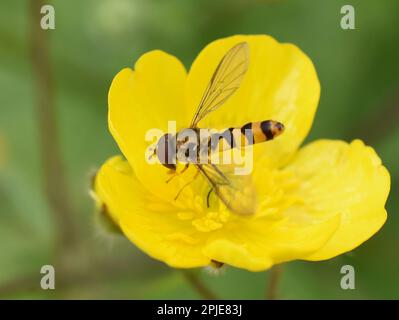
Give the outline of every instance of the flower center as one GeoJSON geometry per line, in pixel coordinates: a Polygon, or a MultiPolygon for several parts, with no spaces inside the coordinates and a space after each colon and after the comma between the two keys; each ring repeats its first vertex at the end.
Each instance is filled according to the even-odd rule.
{"type": "MultiPolygon", "coordinates": [[[[233,222],[233,220],[244,218],[269,219],[273,222],[284,218],[284,211],[289,207],[301,201],[298,197],[291,195],[291,190],[298,188],[298,181],[289,173],[283,170],[269,169],[267,165],[261,165],[256,175],[252,177],[257,193],[257,209],[255,215],[246,216],[230,212],[214,192],[209,193],[211,187],[207,181],[199,176],[185,188],[176,204],[180,209],[177,215],[180,220],[185,220],[190,223],[198,231],[205,233],[213,232],[220,229],[233,222]]],[[[187,179],[176,179],[176,184],[177,190],[187,184],[187,179]]]]}
{"type": "Polygon", "coordinates": [[[223,225],[227,222],[228,222],[230,215],[230,214],[227,210],[225,211],[219,211],[221,212],[211,211],[207,212],[204,216],[199,218],[193,219],[192,223],[195,228],[199,231],[204,232],[208,232],[217,230],[223,227],[223,225]]]}
{"type": "Polygon", "coordinates": [[[229,221],[231,214],[223,204],[219,201],[214,194],[209,208],[207,205],[206,200],[204,204],[204,196],[196,195],[191,198],[187,198],[186,203],[188,210],[180,211],[177,215],[180,220],[191,220],[192,225],[199,231],[204,232],[209,232],[217,230],[223,227],[223,225],[229,221]]]}

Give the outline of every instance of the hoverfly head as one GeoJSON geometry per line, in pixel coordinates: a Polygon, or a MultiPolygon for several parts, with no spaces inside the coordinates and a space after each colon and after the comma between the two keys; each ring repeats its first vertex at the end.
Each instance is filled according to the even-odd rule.
{"type": "Polygon", "coordinates": [[[158,141],[155,149],[154,152],[162,165],[169,169],[176,170],[176,142],[175,137],[171,134],[167,133],[162,136],[158,141]]]}

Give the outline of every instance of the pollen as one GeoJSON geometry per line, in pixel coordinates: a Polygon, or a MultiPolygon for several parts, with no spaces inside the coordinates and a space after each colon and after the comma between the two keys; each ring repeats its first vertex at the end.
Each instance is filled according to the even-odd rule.
{"type": "Polygon", "coordinates": [[[209,232],[217,230],[222,228],[223,226],[229,219],[230,214],[226,211],[217,212],[215,211],[211,211],[207,213],[203,216],[203,217],[195,219],[192,221],[192,225],[199,231],[204,232],[209,232]]]}

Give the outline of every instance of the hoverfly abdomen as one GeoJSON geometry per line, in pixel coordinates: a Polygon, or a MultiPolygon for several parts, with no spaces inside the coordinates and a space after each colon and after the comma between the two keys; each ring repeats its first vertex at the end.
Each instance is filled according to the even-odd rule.
{"type": "Polygon", "coordinates": [[[241,134],[240,133],[236,131],[240,129],[237,128],[229,128],[224,131],[220,133],[214,133],[210,135],[208,143],[209,152],[212,152],[217,150],[221,151],[230,149],[234,148],[238,146],[236,140],[237,134],[241,134]]]}
{"type": "Polygon", "coordinates": [[[265,120],[267,121],[258,122],[254,122],[252,126],[252,127],[254,138],[255,143],[263,142],[266,141],[271,140],[283,133],[284,129],[284,125],[282,123],[272,120],[265,120]]]}
{"type": "Polygon", "coordinates": [[[211,135],[208,144],[210,151],[219,151],[230,150],[228,149],[243,147],[271,140],[282,133],[284,130],[284,125],[279,122],[271,120],[265,120],[267,121],[255,122],[251,122],[246,124],[240,128],[229,128],[220,133],[215,133],[211,135]]]}
{"type": "Polygon", "coordinates": [[[254,138],[253,132],[252,129],[252,122],[250,122],[241,127],[240,131],[241,131],[242,136],[245,137],[246,141],[246,145],[251,145],[255,143],[254,138]]]}

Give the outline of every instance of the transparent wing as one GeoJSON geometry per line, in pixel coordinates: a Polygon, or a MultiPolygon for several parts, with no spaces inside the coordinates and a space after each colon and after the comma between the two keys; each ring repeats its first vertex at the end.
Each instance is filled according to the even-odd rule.
{"type": "Polygon", "coordinates": [[[200,172],[205,176],[213,188],[214,192],[229,209],[235,213],[243,215],[251,215],[255,213],[257,201],[255,189],[252,183],[249,175],[234,175],[233,171],[226,171],[225,166],[217,166],[213,164],[208,164],[200,165],[200,163],[197,167],[200,172]]]}
{"type": "Polygon", "coordinates": [[[245,41],[236,45],[229,50],[222,59],[216,69],[207,87],[196,112],[191,122],[190,126],[191,128],[196,127],[199,121],[203,119],[206,115],[215,110],[223,104],[239,87],[248,68],[249,58],[249,50],[248,45],[245,41]]]}

